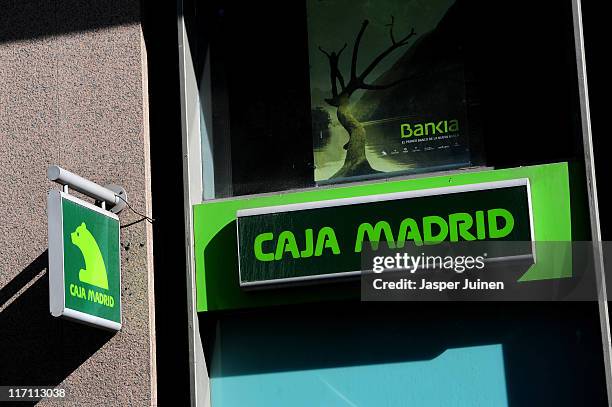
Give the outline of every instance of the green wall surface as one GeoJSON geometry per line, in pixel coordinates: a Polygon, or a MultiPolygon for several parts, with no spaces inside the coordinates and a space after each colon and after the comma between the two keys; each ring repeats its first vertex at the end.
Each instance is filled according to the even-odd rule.
{"type": "MultiPolygon", "coordinates": [[[[401,192],[524,178],[528,178],[530,183],[535,242],[567,242],[572,240],[569,176],[566,162],[542,165],[498,170],[459,173],[435,177],[380,181],[375,183],[329,187],[267,195],[204,202],[194,206],[194,238],[197,294],[197,311],[222,310],[286,304],[359,298],[359,284],[348,282],[247,291],[239,287],[236,224],[236,211],[245,209],[401,192]]],[[[560,257],[558,252],[536,244],[536,263],[522,276],[521,281],[571,277],[571,252],[560,257]]]]}

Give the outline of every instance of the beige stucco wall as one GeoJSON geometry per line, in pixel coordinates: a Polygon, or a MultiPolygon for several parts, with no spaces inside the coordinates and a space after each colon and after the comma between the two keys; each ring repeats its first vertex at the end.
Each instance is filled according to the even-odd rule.
{"type": "MultiPolygon", "coordinates": [[[[26,0],[3,2],[0,17],[0,385],[59,385],[68,390],[68,398],[58,403],[43,401],[43,405],[121,405],[142,406],[155,404],[155,379],[152,248],[152,226],[144,221],[122,229],[122,279],[123,329],[116,334],[54,318],[48,312],[46,195],[49,189],[59,187],[45,179],[48,165],[56,164],[101,184],[116,183],[126,187],[132,205],[141,212],[151,213],[146,74],[146,54],[141,31],[139,0],[98,0],[94,1],[26,0]]],[[[121,223],[126,224],[139,219],[138,215],[126,210],[120,214],[121,223]]]]}

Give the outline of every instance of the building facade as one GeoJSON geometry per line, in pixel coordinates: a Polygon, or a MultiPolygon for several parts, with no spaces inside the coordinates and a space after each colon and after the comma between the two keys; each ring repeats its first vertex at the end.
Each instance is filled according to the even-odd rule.
{"type": "MultiPolygon", "coordinates": [[[[46,194],[50,189],[59,188],[46,178],[47,166],[59,165],[103,185],[115,183],[127,188],[132,206],[143,213],[151,214],[151,177],[147,80],[147,56],[141,25],[140,2],[34,2],[3,4],[1,43],[2,114],[1,118],[2,170],[13,175],[2,180],[2,261],[2,367],[0,374],[2,384],[61,386],[67,390],[71,404],[156,405],[155,320],[153,286],[153,245],[151,224],[143,222],[121,229],[123,328],[116,334],[53,318],[49,312],[46,194]]],[[[140,219],[139,215],[124,212],[121,216],[121,225],[140,219]]],[[[64,405],[63,401],[47,400],[41,404],[64,405]]]]}
{"type": "MultiPolygon", "coordinates": [[[[33,1],[5,3],[0,19],[0,281],[0,386],[44,386],[65,389],[66,397],[41,399],[40,405],[342,406],[360,405],[610,405],[610,343],[605,276],[606,237],[606,196],[597,198],[594,158],[605,181],[606,163],[592,134],[586,75],[583,23],[580,0],[525,5],[449,0],[423,5],[390,0],[380,3],[308,0],[289,5],[186,0],[157,4],[138,1],[33,1]],[[126,189],[129,206],[120,212],[121,330],[113,332],[50,315],[47,194],[62,187],[47,179],[47,167],[57,165],[101,185],[118,184],[126,189]],[[379,250],[414,248],[423,256],[441,254],[426,250],[467,241],[494,242],[486,254],[504,266],[503,284],[516,290],[508,294],[406,297],[390,291],[371,291],[372,283],[361,271],[368,270],[379,250]]],[[[588,36],[598,10],[586,9],[584,30],[588,36]]],[[[69,192],[94,205],[95,200],[77,192],[69,192]]]]}

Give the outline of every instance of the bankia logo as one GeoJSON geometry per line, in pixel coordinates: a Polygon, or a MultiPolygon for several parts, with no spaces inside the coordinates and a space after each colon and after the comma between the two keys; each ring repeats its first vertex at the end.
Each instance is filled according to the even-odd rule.
{"type": "Polygon", "coordinates": [[[444,120],[420,123],[402,123],[400,126],[400,130],[401,138],[406,138],[426,136],[432,136],[449,134],[459,132],[459,120],[455,119],[450,120],[444,120]]]}

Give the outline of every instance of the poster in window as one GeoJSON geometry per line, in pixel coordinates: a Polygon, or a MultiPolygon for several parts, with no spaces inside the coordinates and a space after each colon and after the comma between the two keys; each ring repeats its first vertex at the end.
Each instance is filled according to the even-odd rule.
{"type": "Polygon", "coordinates": [[[320,184],[398,175],[449,170],[471,165],[466,108],[466,91],[461,39],[461,11],[454,0],[407,1],[403,0],[307,0],[312,130],[315,164],[315,181],[320,184]]]}

